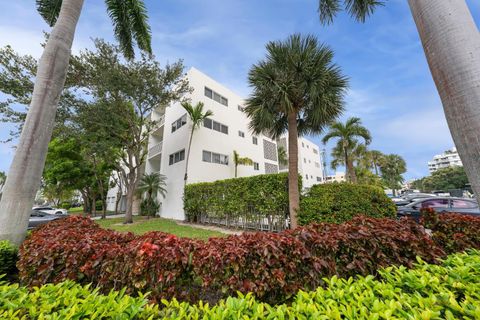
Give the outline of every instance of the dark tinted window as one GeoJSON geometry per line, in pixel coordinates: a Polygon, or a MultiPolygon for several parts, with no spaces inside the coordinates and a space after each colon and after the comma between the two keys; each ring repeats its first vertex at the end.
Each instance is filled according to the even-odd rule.
{"type": "Polygon", "coordinates": [[[212,129],[212,120],[207,118],[205,118],[204,121],[204,127],[211,129],[212,129]]]}
{"type": "Polygon", "coordinates": [[[434,208],[432,207],[439,208],[448,208],[448,200],[446,199],[430,199],[432,200],[427,200],[423,201],[421,207],[424,208],[434,208]]]}
{"type": "Polygon", "coordinates": [[[213,94],[212,90],[206,87],[205,88],[205,96],[206,96],[210,98],[214,97],[213,96],[213,94]]]}

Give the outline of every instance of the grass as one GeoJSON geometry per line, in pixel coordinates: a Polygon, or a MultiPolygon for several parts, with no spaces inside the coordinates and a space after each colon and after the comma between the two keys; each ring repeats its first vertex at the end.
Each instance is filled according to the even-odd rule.
{"type": "MultiPolygon", "coordinates": [[[[68,214],[71,215],[83,215],[84,213],[83,207],[74,207],[76,208],[71,208],[68,210],[68,214]]],[[[116,213],[112,211],[107,211],[106,213],[107,217],[109,215],[113,215],[116,213]]],[[[101,210],[98,210],[96,215],[94,216],[101,216],[102,212],[101,210]]]]}
{"type": "Polygon", "coordinates": [[[211,237],[218,237],[225,236],[225,234],[215,231],[201,229],[188,226],[183,226],[176,223],[175,221],[161,218],[154,218],[148,219],[144,217],[140,217],[134,216],[134,224],[124,225],[122,223],[124,218],[118,218],[99,220],[94,221],[104,228],[110,229],[122,232],[131,232],[137,234],[143,234],[150,231],[161,231],[167,233],[173,234],[180,237],[196,238],[197,239],[206,240],[211,237]]]}

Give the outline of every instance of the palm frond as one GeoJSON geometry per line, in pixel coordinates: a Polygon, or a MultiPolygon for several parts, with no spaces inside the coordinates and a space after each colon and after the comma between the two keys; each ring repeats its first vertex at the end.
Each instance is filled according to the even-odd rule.
{"type": "Polygon", "coordinates": [[[55,24],[60,12],[63,0],[36,0],[36,4],[37,10],[42,17],[47,23],[52,28],[55,24]]]}
{"type": "Polygon", "coordinates": [[[131,26],[131,32],[133,33],[133,37],[137,43],[139,49],[146,52],[151,55],[152,54],[151,41],[151,31],[150,26],[148,23],[148,16],[144,1],[142,0],[128,0],[129,8],[128,13],[129,17],[131,26]]]}

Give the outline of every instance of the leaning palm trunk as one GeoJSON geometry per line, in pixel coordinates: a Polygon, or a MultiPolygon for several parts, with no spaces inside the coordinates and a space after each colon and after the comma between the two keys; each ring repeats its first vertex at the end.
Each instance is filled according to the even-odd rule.
{"type": "Polygon", "coordinates": [[[38,188],[45,163],[46,155],[53,128],[58,101],[65,82],[74,34],[84,0],[63,0],[61,10],[57,21],[50,35],[39,63],[32,99],[14,159],[10,168],[0,204],[0,239],[7,239],[19,246],[23,240],[26,232],[31,208],[38,188]]]}
{"type": "Polygon", "coordinates": [[[192,129],[190,135],[189,143],[188,148],[186,159],[185,169],[184,182],[184,187],[186,186],[188,177],[188,167],[190,154],[193,137],[195,128],[195,124],[192,124],[192,129]]]}
{"type": "Polygon", "coordinates": [[[480,41],[479,32],[464,0],[409,0],[410,7],[421,39],[429,66],[443,105],[447,121],[453,138],[473,190],[479,200],[480,194],[480,41]]]}
{"type": "Polygon", "coordinates": [[[298,227],[297,215],[299,208],[299,198],[298,175],[298,134],[296,114],[292,112],[288,116],[288,137],[289,167],[288,176],[289,198],[289,211],[292,229],[298,227]]]}

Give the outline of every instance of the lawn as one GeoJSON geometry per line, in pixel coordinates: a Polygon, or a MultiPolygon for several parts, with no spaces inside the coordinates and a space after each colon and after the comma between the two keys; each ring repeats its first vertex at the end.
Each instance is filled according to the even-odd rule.
{"type": "Polygon", "coordinates": [[[192,227],[179,225],[175,221],[161,218],[155,218],[147,219],[144,217],[134,217],[134,223],[129,225],[122,225],[123,218],[118,218],[99,220],[94,220],[100,225],[105,228],[123,232],[132,232],[136,234],[143,234],[150,231],[161,231],[167,233],[173,234],[180,237],[196,238],[199,239],[206,240],[211,237],[218,237],[225,236],[225,234],[215,231],[206,230],[192,227]]]}

